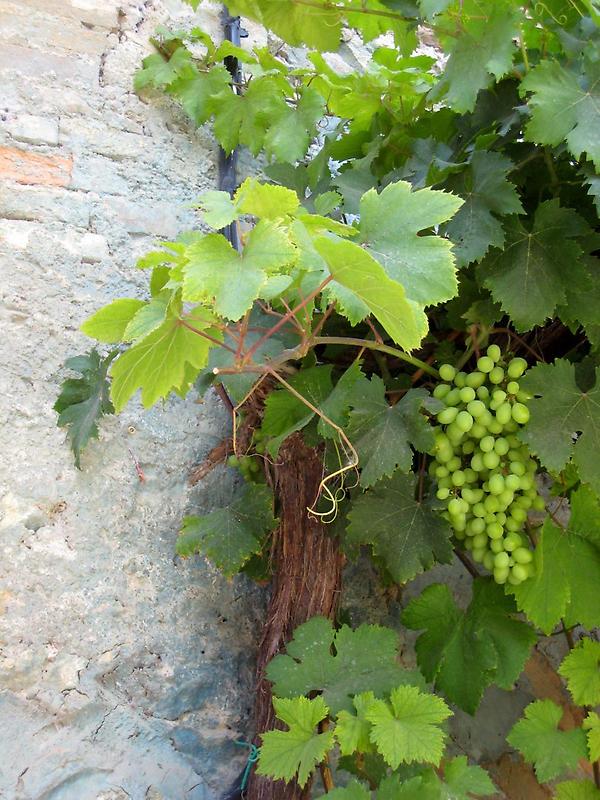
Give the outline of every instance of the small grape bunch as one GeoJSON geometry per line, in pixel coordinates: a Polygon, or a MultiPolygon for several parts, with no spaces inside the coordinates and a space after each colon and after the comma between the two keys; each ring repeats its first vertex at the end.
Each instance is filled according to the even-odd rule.
{"type": "Polygon", "coordinates": [[[247,482],[259,483],[264,482],[264,477],[261,467],[261,457],[265,452],[265,443],[263,434],[261,428],[254,429],[252,440],[252,446],[253,454],[237,455],[229,456],[227,462],[230,467],[237,468],[247,482]]]}
{"type": "Polygon", "coordinates": [[[533,555],[523,530],[529,509],[544,510],[544,501],[537,491],[535,479],[537,464],[516,434],[529,418],[527,402],[531,397],[519,387],[518,379],[526,372],[527,364],[523,358],[513,358],[503,367],[499,346],[492,344],[477,362],[477,369],[469,373],[458,371],[449,364],[442,365],[439,371],[442,381],[432,394],[445,405],[436,415],[435,442],[430,474],[437,484],[436,497],[446,505],[443,515],[451,524],[455,536],[470,553],[473,559],[492,572],[496,583],[518,585],[533,574],[533,555]]]}

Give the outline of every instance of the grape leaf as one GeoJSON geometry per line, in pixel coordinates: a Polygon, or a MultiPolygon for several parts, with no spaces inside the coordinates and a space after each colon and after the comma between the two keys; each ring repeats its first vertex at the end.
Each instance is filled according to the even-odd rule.
{"type": "Polygon", "coordinates": [[[576,704],[594,706],[600,704],[600,643],[584,637],[577,645],[564,659],[558,671],[561,676],[566,679],[568,688],[576,704]]]}
{"type": "Polygon", "coordinates": [[[302,787],[306,785],[315,766],[322,761],[325,755],[334,745],[334,732],[315,733],[315,728],[323,719],[327,718],[329,711],[322,697],[317,697],[312,700],[302,697],[283,699],[274,697],[273,702],[276,716],[288,726],[288,731],[274,730],[261,734],[262,743],[256,773],[289,782],[297,776],[298,784],[302,787]]]}
{"type": "Polygon", "coordinates": [[[480,264],[479,275],[485,286],[489,288],[494,298],[511,317],[517,328],[523,331],[542,323],[552,315],[557,306],[565,304],[568,285],[572,279],[570,271],[573,263],[581,260],[583,252],[577,237],[585,236],[588,231],[586,223],[574,210],[560,207],[558,200],[550,200],[540,204],[536,210],[531,229],[527,229],[523,217],[510,216],[505,223],[506,240],[504,249],[493,249],[480,264]]]}
{"type": "Polygon", "coordinates": [[[189,246],[186,251],[188,261],[184,268],[183,299],[194,301],[213,301],[216,312],[231,321],[238,321],[259,296],[268,279],[268,273],[283,269],[295,259],[296,251],[286,232],[274,222],[261,220],[251,231],[240,255],[221,234],[209,234],[189,246]]]}
{"type": "Polygon", "coordinates": [[[124,341],[131,341],[142,338],[150,333],[163,323],[167,314],[168,304],[171,296],[170,292],[166,291],[163,296],[154,297],[151,301],[142,305],[128,323],[122,336],[124,341]]]}
{"type": "Polygon", "coordinates": [[[439,724],[453,714],[442,699],[434,695],[422,692],[416,686],[399,686],[391,691],[389,701],[375,699],[365,714],[372,726],[371,739],[385,760],[393,769],[397,769],[401,763],[426,762],[438,765],[443,754],[445,734],[439,724]]]}
{"type": "Polygon", "coordinates": [[[88,354],[68,359],[65,363],[66,368],[80,373],[82,378],[68,378],[62,383],[60,393],[53,407],[58,414],[57,426],[67,428],[67,435],[74,457],[76,468],[81,469],[80,459],[83,450],[91,438],[98,438],[98,430],[97,423],[102,416],[114,413],[114,409],[109,397],[109,385],[107,379],[107,371],[118,351],[113,351],[104,358],[94,349],[88,354]]]}
{"type": "Polygon", "coordinates": [[[370,738],[371,725],[366,718],[366,713],[375,699],[373,692],[365,692],[354,696],[353,704],[357,714],[351,714],[345,710],[340,711],[337,716],[335,732],[340,748],[341,755],[349,755],[356,752],[361,754],[374,752],[374,748],[370,738]]]}
{"type": "Polygon", "coordinates": [[[529,72],[521,82],[520,91],[522,96],[529,95],[528,100],[531,116],[525,130],[529,140],[540,144],[558,146],[564,139],[572,155],[578,160],[584,152],[600,171],[600,65],[591,60],[587,61],[582,71],[578,72],[565,68],[557,61],[547,59],[529,72]]]}
{"type": "Polygon", "coordinates": [[[291,697],[319,690],[334,716],[343,710],[353,712],[352,698],[367,687],[377,696],[387,694],[393,687],[408,683],[423,685],[422,678],[418,672],[405,670],[398,663],[398,636],[393,630],[373,625],[362,625],[354,631],[345,625],[335,632],[330,621],[323,617],[314,617],[295,630],[293,639],[286,646],[286,654],[277,655],[268,665],[266,675],[273,684],[273,694],[280,697],[291,697]]]}
{"type": "Polygon", "coordinates": [[[437,235],[423,236],[418,233],[447,221],[464,204],[461,199],[450,194],[428,188],[414,191],[408,182],[401,181],[390,184],[378,194],[374,188],[364,194],[360,202],[360,240],[370,254],[381,263],[389,277],[401,284],[405,289],[407,297],[423,306],[436,304],[449,299],[457,293],[456,269],[449,241],[437,235]]]}
{"type": "Polygon", "coordinates": [[[300,203],[297,194],[288,188],[271,184],[262,183],[254,178],[247,178],[240,186],[236,192],[234,199],[237,207],[241,213],[253,215],[260,218],[279,219],[288,215],[292,215],[298,210],[300,203]]]}
{"type": "Polygon", "coordinates": [[[125,341],[124,334],[128,325],[137,312],[144,306],[144,301],[131,298],[122,298],[113,301],[100,309],[91,316],[82,324],[80,329],[84,334],[101,342],[108,343],[115,343],[125,341]]]}
{"type": "Polygon", "coordinates": [[[554,796],[555,800],[600,800],[600,790],[596,788],[593,782],[588,780],[577,781],[573,780],[560,783],[555,786],[555,792],[554,796]]]}
{"type": "Polygon", "coordinates": [[[454,244],[454,251],[458,264],[463,266],[475,261],[480,261],[491,247],[503,248],[505,237],[503,228],[498,216],[524,212],[515,186],[506,178],[514,167],[512,161],[499,153],[477,150],[472,155],[470,163],[465,170],[458,175],[451,176],[446,182],[447,187],[464,199],[464,203],[445,227],[446,232],[454,244]]]}
{"type": "Polygon", "coordinates": [[[486,771],[477,765],[469,765],[466,756],[457,756],[444,764],[444,774],[445,782],[442,786],[442,800],[468,800],[472,796],[488,796],[496,793],[496,788],[486,771]]]}
{"type": "Polygon", "coordinates": [[[589,755],[589,761],[592,763],[600,759],[600,716],[594,712],[589,712],[582,724],[583,728],[586,732],[589,755]]]}
{"type": "Polygon", "coordinates": [[[412,465],[413,455],[410,445],[423,452],[429,451],[434,444],[432,428],[420,411],[429,393],[423,389],[409,390],[398,403],[392,406],[386,400],[384,380],[374,375],[371,380],[361,384],[362,396],[355,398],[349,417],[347,433],[358,454],[361,471],[360,482],[365,487],[369,487],[385,476],[389,476],[398,468],[407,473],[412,465]]]}
{"type": "MultiPolygon", "coordinates": [[[[349,241],[318,236],[314,240],[316,250],[325,261],[334,280],[327,288],[327,292],[337,299],[341,298],[342,307],[347,300],[346,293],[357,300],[376,317],[393,340],[402,347],[409,350],[418,346],[427,331],[427,318],[420,307],[408,300],[402,285],[389,278],[380,264],[359,245],[349,241]],[[342,290],[341,296],[337,288],[342,290]]],[[[350,319],[355,324],[367,314],[363,313],[358,319],[350,319]]]]}
{"type": "Polygon", "coordinates": [[[442,35],[442,40],[451,52],[444,70],[441,86],[446,88],[446,100],[453,109],[460,113],[470,111],[474,108],[478,93],[492,82],[492,76],[498,80],[511,70],[515,49],[515,40],[518,36],[519,26],[519,16],[516,6],[509,0],[497,0],[492,4],[483,4],[477,0],[462,0],[454,3],[436,22],[441,31],[455,29],[457,36],[442,35]]]}
{"type": "Polygon", "coordinates": [[[551,700],[539,700],[527,705],[523,716],[513,727],[506,738],[509,744],[520,752],[526,761],[533,764],[537,779],[541,782],[549,781],[568,771],[575,769],[579,760],[587,758],[586,740],[584,732],[579,728],[567,731],[558,730],[558,726],[563,714],[563,709],[551,700]]]}
{"type": "Polygon", "coordinates": [[[229,578],[238,572],[252,555],[259,553],[262,548],[265,536],[274,529],[276,521],[273,517],[273,500],[271,490],[265,486],[245,484],[227,507],[215,510],[204,516],[191,516],[184,518],[182,530],[176,542],[176,553],[184,557],[199,553],[205,556],[229,578]]]}
{"type": "Polygon", "coordinates": [[[335,7],[331,7],[328,0],[314,0],[311,6],[298,5],[294,0],[235,0],[230,0],[228,7],[231,14],[238,14],[257,20],[284,40],[293,45],[305,44],[321,51],[337,51],[341,34],[341,14],[335,7]]]}
{"type": "Polygon", "coordinates": [[[142,68],[135,73],[134,80],[134,88],[137,93],[148,86],[164,89],[176,80],[183,68],[191,66],[191,55],[185,46],[179,46],[173,53],[169,59],[164,58],[160,53],[155,53],[145,58],[142,62],[142,68]]]}
{"type": "Polygon", "coordinates": [[[507,690],[511,689],[521,672],[536,638],[535,633],[529,626],[513,617],[516,610],[515,605],[493,581],[478,578],[473,585],[473,596],[466,613],[457,607],[448,588],[440,584],[432,584],[406,606],[402,616],[403,623],[412,630],[425,629],[416,642],[417,661],[424,675],[453,702],[469,713],[474,713],[486,687],[494,683],[507,690]]]}
{"type": "Polygon", "coordinates": [[[197,203],[197,207],[201,209],[203,219],[206,224],[217,230],[223,229],[237,219],[239,213],[228,191],[209,190],[202,194],[197,203]]]}
{"type": "Polygon", "coordinates": [[[199,71],[195,66],[191,65],[180,71],[178,76],[168,87],[168,92],[177,98],[188,115],[197,126],[202,125],[219,109],[219,99],[220,93],[227,91],[232,94],[230,86],[231,76],[227,69],[222,65],[215,65],[206,71],[199,71]]]}
{"type": "Polygon", "coordinates": [[[352,781],[344,787],[338,787],[328,792],[329,796],[328,800],[371,800],[371,794],[369,790],[361,784],[354,780],[352,781]]]}
{"type": "Polygon", "coordinates": [[[575,366],[564,359],[558,359],[552,364],[541,364],[528,371],[521,381],[522,388],[534,396],[529,405],[531,415],[528,424],[521,430],[519,435],[546,468],[553,472],[561,472],[571,457],[577,467],[582,481],[590,484],[596,493],[600,495],[600,466],[597,455],[600,450],[600,370],[596,370],[596,385],[584,393],[578,388],[575,378],[575,366]]]}
{"type": "MultiPolygon", "coordinates": [[[[165,398],[170,392],[190,383],[191,371],[196,375],[207,362],[211,342],[183,325],[181,319],[171,311],[165,321],[155,330],[121,354],[111,367],[112,382],[110,395],[118,413],[138,389],[142,390],[141,397],[144,407],[149,407],[161,398],[165,398]]],[[[212,327],[214,321],[207,309],[202,309],[203,318],[196,318],[193,311],[186,319],[192,327],[216,339],[221,337],[220,331],[212,327]]]]}
{"type": "Polygon", "coordinates": [[[412,474],[406,475],[396,472],[392,477],[384,479],[354,501],[348,516],[350,521],[345,537],[346,544],[351,546],[370,545],[375,556],[384,560],[386,568],[396,583],[404,583],[433,565],[434,561],[449,563],[452,557],[452,547],[450,541],[451,531],[446,521],[423,504],[415,501],[416,476],[412,474]]]}

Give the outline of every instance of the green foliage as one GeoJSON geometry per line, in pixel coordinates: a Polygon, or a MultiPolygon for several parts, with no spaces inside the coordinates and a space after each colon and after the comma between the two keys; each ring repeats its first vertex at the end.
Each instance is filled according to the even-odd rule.
{"type": "Polygon", "coordinates": [[[582,481],[589,482],[596,493],[600,493],[600,471],[597,456],[600,446],[600,380],[593,388],[583,391],[576,385],[575,366],[562,358],[551,364],[541,364],[529,371],[523,382],[523,388],[535,397],[530,403],[531,418],[521,437],[546,468],[553,472],[558,472],[564,468],[571,458],[577,467],[582,481]]]}
{"type": "Polygon", "coordinates": [[[600,716],[594,712],[589,712],[581,727],[586,731],[589,759],[592,762],[596,761],[600,759],[600,716]]]}
{"type": "Polygon", "coordinates": [[[275,698],[273,702],[276,715],[288,727],[288,731],[274,730],[263,734],[257,773],[263,775],[268,775],[275,779],[282,779],[288,782],[297,775],[299,786],[305,786],[314,768],[331,748],[334,742],[334,734],[331,730],[320,734],[315,731],[316,726],[328,716],[329,710],[321,696],[310,700],[304,697],[296,697],[292,699],[281,699],[275,698]]]}
{"type": "Polygon", "coordinates": [[[191,516],[184,519],[182,530],[176,544],[176,551],[181,556],[189,556],[195,553],[204,555],[227,576],[237,573],[250,558],[261,551],[266,535],[274,529],[276,521],[273,517],[273,500],[271,492],[266,486],[247,485],[243,487],[227,507],[213,511],[203,516],[191,516]]]}
{"type": "Polygon", "coordinates": [[[103,358],[94,348],[87,354],[69,358],[64,364],[67,369],[80,373],[81,378],[68,378],[63,381],[60,393],[53,408],[59,414],[57,423],[59,427],[67,427],[67,434],[77,468],[81,469],[81,453],[91,438],[99,438],[98,421],[104,416],[115,412],[109,397],[109,384],[107,380],[108,368],[118,352],[113,351],[103,358]]]}
{"type": "Polygon", "coordinates": [[[575,780],[558,783],[555,788],[556,790],[555,796],[556,800],[600,800],[600,790],[595,786],[593,782],[586,780],[579,781],[575,780]]]}
{"type": "Polygon", "coordinates": [[[560,666],[559,673],[566,679],[567,685],[575,703],[579,705],[595,706],[600,704],[600,643],[584,637],[577,645],[565,658],[560,666]]]}
{"type": "Polygon", "coordinates": [[[276,696],[289,698],[319,690],[333,715],[343,710],[353,713],[352,697],[367,687],[378,697],[385,695],[394,687],[405,684],[422,685],[422,679],[418,672],[403,669],[398,663],[398,637],[392,630],[374,625],[362,625],[354,631],[345,625],[335,632],[330,621],[322,617],[314,617],[295,630],[294,637],[286,646],[286,654],[276,656],[267,666],[267,677],[273,684],[273,692],[276,696]]]}
{"type": "Polygon", "coordinates": [[[387,571],[396,583],[403,583],[432,566],[434,562],[448,563],[452,556],[449,525],[425,503],[415,500],[417,476],[396,473],[390,478],[379,481],[372,489],[355,500],[348,515],[349,523],[344,540],[350,546],[369,545],[377,558],[382,560],[387,571]]]}
{"type": "Polygon", "coordinates": [[[585,733],[580,729],[565,731],[557,729],[563,713],[562,708],[550,700],[540,700],[532,703],[526,707],[523,718],[514,725],[507,737],[507,741],[522,754],[526,761],[533,764],[537,778],[542,782],[549,781],[575,768],[580,758],[585,759],[587,755],[585,733]]]}
{"type": "Polygon", "coordinates": [[[414,630],[424,630],[417,640],[416,647],[418,663],[427,680],[432,682],[453,702],[470,713],[474,713],[487,686],[495,684],[509,691],[519,676],[536,638],[534,631],[525,623],[515,618],[516,609],[513,601],[493,581],[478,578],[474,583],[472,600],[467,610],[463,611],[456,605],[447,587],[441,584],[434,584],[426,588],[419,597],[412,600],[404,610],[402,618],[405,625],[414,630]]]}

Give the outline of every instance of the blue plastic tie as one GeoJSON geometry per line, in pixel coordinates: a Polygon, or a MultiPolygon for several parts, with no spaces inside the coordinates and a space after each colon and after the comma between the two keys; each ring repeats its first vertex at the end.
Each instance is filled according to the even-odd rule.
{"type": "Polygon", "coordinates": [[[253,765],[258,761],[259,755],[259,749],[254,744],[241,740],[236,740],[235,745],[246,747],[250,750],[240,786],[240,792],[243,793],[246,789],[252,768],[253,765]]]}

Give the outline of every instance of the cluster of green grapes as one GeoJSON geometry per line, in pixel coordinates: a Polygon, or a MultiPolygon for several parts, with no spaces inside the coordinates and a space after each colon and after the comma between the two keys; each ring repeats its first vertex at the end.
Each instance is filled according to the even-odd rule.
{"type": "Polygon", "coordinates": [[[515,433],[529,420],[529,411],[526,405],[529,395],[522,390],[517,382],[527,368],[526,360],[514,357],[505,367],[500,363],[501,351],[497,345],[491,345],[477,363],[477,370],[470,373],[459,371],[449,364],[442,365],[439,371],[442,381],[432,393],[445,405],[437,414],[434,455],[429,474],[437,481],[437,498],[445,503],[444,517],[448,519],[456,537],[471,554],[473,559],[492,572],[497,583],[517,585],[533,574],[532,554],[526,534],[522,533],[529,509],[543,510],[544,502],[537,492],[535,478],[537,465],[515,433]]]}
{"type": "Polygon", "coordinates": [[[260,456],[265,453],[266,445],[261,428],[254,429],[252,440],[252,447],[254,454],[248,454],[239,456],[235,455],[230,456],[227,461],[228,465],[238,469],[246,481],[250,482],[259,483],[263,482],[264,476],[262,470],[262,465],[260,456]]]}

